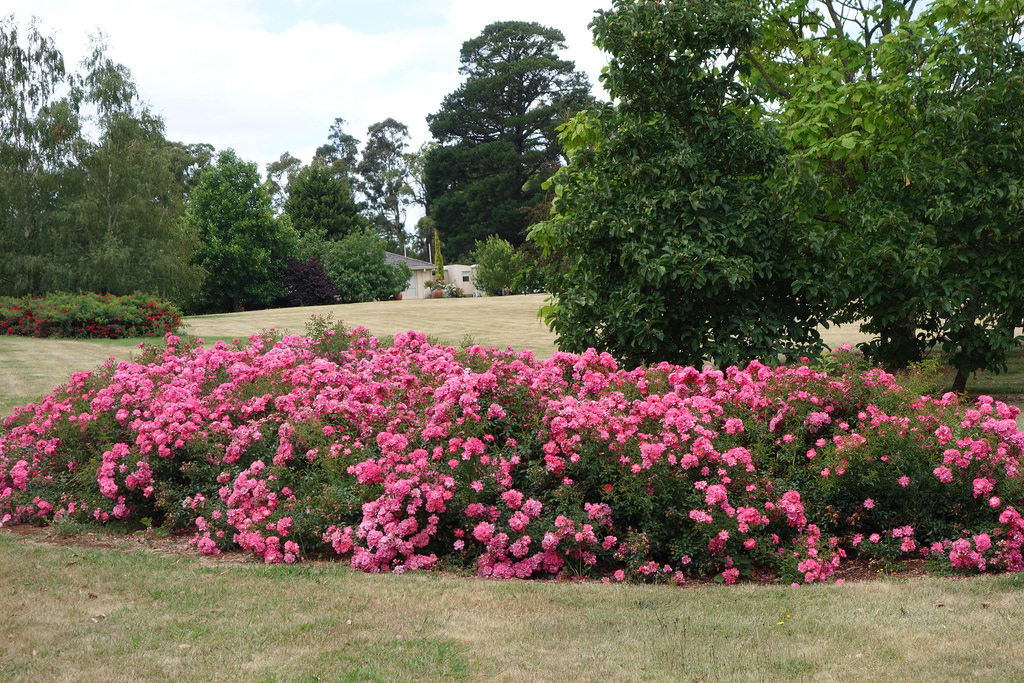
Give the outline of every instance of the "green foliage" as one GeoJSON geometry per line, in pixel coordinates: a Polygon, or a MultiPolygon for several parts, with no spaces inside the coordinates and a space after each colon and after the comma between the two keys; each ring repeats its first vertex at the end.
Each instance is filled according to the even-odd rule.
{"type": "Polygon", "coordinates": [[[359,140],[344,132],[344,128],[347,123],[344,118],[336,118],[329,129],[328,143],[317,148],[315,157],[327,163],[338,177],[349,178],[356,172],[359,140]]]}
{"type": "Polygon", "coordinates": [[[474,278],[474,287],[490,295],[499,295],[508,292],[511,288],[518,271],[518,265],[514,257],[514,249],[511,244],[495,235],[491,235],[484,242],[476,241],[476,247],[469,257],[476,266],[474,278]]]}
{"type": "Polygon", "coordinates": [[[878,336],[864,349],[885,364],[903,366],[939,346],[959,372],[954,387],[963,390],[969,373],[980,368],[1003,369],[1014,326],[1020,323],[1024,268],[1020,182],[1024,102],[1024,56],[1019,37],[1024,16],[1018,4],[996,0],[935,0],[921,10],[908,2],[885,0],[839,11],[831,1],[818,5],[766,2],[760,41],[749,50],[751,86],[769,100],[764,115],[779,122],[792,161],[777,183],[811,234],[824,235],[834,272],[823,272],[821,278],[835,294],[839,322],[865,321],[862,329],[878,336]]]}
{"type": "Polygon", "coordinates": [[[163,136],[163,122],[145,111],[139,113],[115,112],[104,118],[102,137],[79,166],[86,178],[85,192],[70,207],[73,213],[64,259],[71,261],[70,287],[80,291],[126,293],[136,289],[155,292],[179,301],[185,300],[198,288],[202,272],[188,261],[197,246],[195,235],[188,230],[183,220],[185,187],[176,175],[175,163],[188,163],[163,136]]]}
{"type": "Polygon", "coordinates": [[[408,127],[391,117],[368,127],[367,138],[357,170],[360,177],[359,188],[367,199],[367,210],[371,222],[395,249],[399,254],[404,252],[407,239],[404,223],[405,217],[404,209],[407,204],[407,178],[409,174],[405,151],[408,145],[408,127]]]}
{"type": "Polygon", "coordinates": [[[566,255],[556,251],[546,251],[533,240],[526,242],[516,249],[514,259],[516,266],[516,273],[510,288],[513,292],[526,294],[552,291],[566,275],[571,267],[566,255]]]}
{"type": "Polygon", "coordinates": [[[411,271],[405,263],[387,264],[385,260],[386,254],[386,240],[368,232],[359,232],[351,235],[340,241],[324,243],[322,259],[325,270],[337,289],[340,303],[349,303],[391,299],[406,288],[412,275],[411,271]]]}
{"type": "Polygon", "coordinates": [[[445,277],[444,270],[444,261],[442,253],[440,237],[436,227],[433,233],[433,242],[434,262],[435,266],[434,273],[434,279],[439,282],[443,282],[445,277]]]}
{"type": "Polygon", "coordinates": [[[426,194],[431,216],[436,220],[450,254],[466,255],[476,242],[493,233],[514,244],[521,244],[528,221],[525,211],[545,199],[538,183],[529,182],[539,175],[550,176],[550,162],[560,157],[561,151],[554,128],[567,111],[577,111],[591,101],[588,82],[571,61],[560,59],[556,53],[565,48],[562,32],[533,23],[501,22],[486,26],[479,36],[464,43],[460,52],[461,72],[467,80],[455,91],[444,98],[440,111],[428,117],[431,133],[440,145],[428,153],[424,169],[426,194]]]}
{"type": "Polygon", "coordinates": [[[180,323],[181,312],[170,302],[138,292],[128,296],[50,294],[42,297],[22,298],[0,297],[0,334],[12,334],[35,337],[100,338],[112,339],[138,337],[158,337],[176,330],[180,323]]]}
{"type": "Polygon", "coordinates": [[[292,184],[300,172],[305,168],[300,160],[286,151],[277,160],[266,165],[266,180],[264,184],[270,196],[272,207],[276,210],[284,210],[284,205],[288,198],[292,184]]]}
{"type": "Polygon", "coordinates": [[[186,218],[203,242],[195,254],[193,261],[207,272],[201,288],[189,304],[193,312],[220,312],[264,308],[279,300],[285,293],[280,282],[285,260],[290,256],[296,241],[295,233],[286,223],[274,218],[271,211],[269,195],[261,183],[255,164],[239,159],[233,150],[228,149],[219,154],[216,163],[203,171],[189,198],[186,218]]]}
{"type": "Polygon", "coordinates": [[[602,79],[616,103],[578,115],[563,127],[561,137],[571,162],[554,176],[553,218],[535,228],[530,236],[550,252],[561,254],[572,264],[566,277],[551,282],[556,303],[545,312],[561,349],[580,352],[590,347],[609,352],[629,364],[666,361],[699,365],[710,359],[723,366],[754,358],[774,360],[778,354],[802,352],[819,344],[815,328],[825,312],[813,283],[814,245],[797,233],[767,182],[781,160],[781,149],[772,131],[754,124],[748,93],[735,82],[742,65],[737,57],[753,41],[756,3],[740,0],[723,3],[697,2],[671,4],[616,2],[612,10],[599,12],[593,26],[597,45],[612,56],[602,79]]]}
{"type": "Polygon", "coordinates": [[[124,295],[140,289],[183,301],[195,288],[201,273],[188,264],[195,242],[181,221],[184,198],[201,149],[165,140],[163,122],[140,103],[129,69],[107,58],[105,44],[96,41],[79,74],[66,72],[60,50],[33,25],[23,34],[12,16],[0,19],[0,166],[0,238],[5,254],[0,266],[0,293],[18,295],[60,291],[93,291],[124,295]]]}
{"type": "Polygon", "coordinates": [[[301,235],[320,228],[327,239],[341,239],[361,229],[366,223],[360,214],[351,184],[345,179],[337,177],[331,169],[321,163],[315,163],[299,171],[288,185],[288,197],[284,204],[284,210],[290,218],[293,226],[301,235]]]}

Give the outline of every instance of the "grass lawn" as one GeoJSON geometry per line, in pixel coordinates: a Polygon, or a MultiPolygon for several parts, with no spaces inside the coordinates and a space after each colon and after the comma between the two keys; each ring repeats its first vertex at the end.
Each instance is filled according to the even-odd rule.
{"type": "MultiPolygon", "coordinates": [[[[330,317],[351,327],[364,326],[380,338],[409,330],[422,332],[443,343],[457,345],[467,341],[478,344],[531,350],[541,359],[550,357],[555,351],[555,336],[536,315],[548,296],[539,294],[522,296],[444,299],[423,299],[267,310],[225,314],[186,317],[182,331],[210,342],[220,339],[229,340],[272,329],[285,333],[301,334],[313,316],[330,317]]],[[[72,372],[95,368],[111,356],[128,359],[144,339],[91,341],[26,338],[0,335],[0,415],[8,414],[13,407],[36,399],[67,379],[72,372]]],[[[833,327],[823,333],[830,347],[858,341],[864,337],[851,329],[833,327]]]]}
{"type": "Polygon", "coordinates": [[[261,565],[150,552],[143,539],[113,540],[111,549],[42,543],[0,531],[0,680],[284,680],[400,681],[479,680],[518,681],[635,680],[658,681],[799,680],[1024,680],[1024,660],[1019,655],[1019,634],[1024,613],[1024,577],[1014,575],[960,580],[926,577],[798,587],[749,585],[677,587],[565,582],[483,580],[432,573],[365,575],[339,564],[261,565]]]}
{"type": "MultiPolygon", "coordinates": [[[[0,680],[426,680],[570,681],[581,680],[1024,680],[1024,659],[1019,656],[1019,635],[1024,617],[1024,575],[966,578],[848,574],[844,585],[723,587],[711,584],[677,587],[566,582],[485,580],[441,574],[363,575],[337,563],[261,566],[231,554],[214,559],[181,553],[182,539],[107,536],[94,531],[66,537],[54,529],[0,528],[0,680]]],[[[533,349],[540,358],[553,353],[553,337],[535,316],[544,296],[420,300],[188,317],[186,332],[210,340],[245,336],[268,328],[300,334],[313,314],[367,327],[380,336],[414,328],[453,345],[469,337],[476,343],[533,349]]],[[[94,367],[110,356],[128,358],[140,341],[92,342],[4,337],[0,339],[0,412],[38,397],[76,371],[94,367]]],[[[1004,385],[984,385],[981,373],[969,389],[1023,394],[1024,360],[1019,354],[1004,385]]],[[[858,340],[829,331],[831,345],[858,340]]]]}

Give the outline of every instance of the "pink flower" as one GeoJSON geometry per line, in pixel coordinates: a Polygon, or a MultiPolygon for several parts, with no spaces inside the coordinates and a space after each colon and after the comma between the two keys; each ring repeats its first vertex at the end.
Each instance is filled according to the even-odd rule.
{"type": "Polygon", "coordinates": [[[523,499],[523,494],[515,489],[504,491],[501,495],[502,499],[510,509],[517,510],[522,505],[523,499]]]}
{"type": "Polygon", "coordinates": [[[899,477],[897,481],[900,486],[905,488],[909,485],[910,481],[909,477],[904,475],[904,476],[899,477]]]}
{"type": "Polygon", "coordinates": [[[988,495],[994,488],[996,481],[990,478],[980,477],[973,480],[973,494],[975,498],[988,495]]]}
{"type": "Polygon", "coordinates": [[[543,507],[540,502],[530,497],[522,506],[522,511],[531,518],[535,518],[540,515],[543,507]]]}
{"type": "Polygon", "coordinates": [[[983,533],[973,536],[975,546],[979,552],[984,552],[990,549],[992,545],[991,540],[988,534],[983,533]]]}
{"type": "Polygon", "coordinates": [[[293,522],[291,517],[283,517],[276,523],[276,528],[278,532],[281,536],[287,536],[291,527],[293,522]]]}
{"type": "Polygon", "coordinates": [[[726,504],[728,501],[728,496],[725,486],[720,484],[713,484],[715,485],[708,486],[705,493],[705,500],[708,505],[726,504]]]}
{"type": "Polygon", "coordinates": [[[530,518],[521,510],[517,510],[511,517],[509,520],[509,526],[513,531],[520,532],[527,528],[530,522],[530,518]]]}
{"type": "Polygon", "coordinates": [[[875,506],[875,501],[870,498],[863,500],[863,507],[867,510],[872,510],[875,506]]]}
{"type": "Polygon", "coordinates": [[[621,569],[619,569],[614,572],[614,576],[615,580],[620,582],[625,579],[625,572],[621,569]]]}
{"type": "Polygon", "coordinates": [[[739,576],[739,569],[734,567],[723,571],[722,575],[725,583],[728,584],[735,584],[739,576]]]}
{"type": "Polygon", "coordinates": [[[709,523],[713,521],[713,517],[708,513],[704,510],[694,509],[689,512],[689,518],[699,523],[709,523]]]}
{"type": "Polygon", "coordinates": [[[494,532],[494,525],[488,522],[481,522],[473,529],[473,536],[482,543],[486,543],[490,541],[494,532]]]}

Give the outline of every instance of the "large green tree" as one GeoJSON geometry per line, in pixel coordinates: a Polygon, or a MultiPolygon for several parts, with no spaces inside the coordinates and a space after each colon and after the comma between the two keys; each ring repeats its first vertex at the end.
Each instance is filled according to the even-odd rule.
{"type": "Polygon", "coordinates": [[[215,163],[204,170],[189,197],[186,215],[189,224],[202,241],[194,257],[195,264],[202,267],[206,274],[199,292],[193,297],[189,309],[197,313],[222,312],[264,308],[276,303],[285,293],[280,281],[286,259],[292,255],[296,240],[294,230],[285,222],[274,217],[268,192],[261,182],[256,165],[238,158],[232,149],[221,151],[215,163]]]}
{"type": "Polygon", "coordinates": [[[6,253],[0,265],[0,291],[13,294],[35,294],[53,290],[88,291],[122,294],[143,290],[180,299],[186,297],[198,282],[198,272],[188,264],[194,243],[182,223],[183,199],[198,163],[200,148],[166,141],[162,120],[141,104],[130,71],[107,56],[105,43],[96,39],[79,73],[68,72],[55,45],[32,25],[25,34],[11,16],[0,21],[0,232],[6,253]]]}
{"type": "Polygon", "coordinates": [[[361,215],[351,186],[347,179],[337,176],[332,169],[316,158],[313,163],[299,171],[290,185],[288,197],[284,205],[284,210],[291,220],[292,226],[300,233],[304,234],[320,229],[326,239],[341,239],[361,229],[366,225],[366,221],[361,215]]]}
{"type": "Polygon", "coordinates": [[[408,127],[392,118],[388,118],[369,127],[359,163],[356,168],[359,176],[359,187],[367,202],[366,212],[372,224],[398,253],[404,252],[408,236],[405,230],[405,208],[409,202],[407,181],[409,170],[405,160],[409,136],[408,127]]]}
{"type": "Polygon", "coordinates": [[[51,38],[44,35],[34,24],[23,30],[11,15],[0,19],[0,241],[4,246],[4,258],[0,259],[0,292],[11,294],[41,293],[51,287],[59,272],[54,268],[52,255],[59,253],[67,215],[61,203],[81,149],[81,134],[78,110],[82,94],[77,78],[66,70],[63,57],[51,38]]]}
{"type": "Polygon", "coordinates": [[[95,143],[86,144],[78,168],[81,173],[82,188],[76,199],[68,199],[72,214],[65,261],[70,265],[71,289],[119,294],[141,290],[183,301],[197,288],[201,271],[189,263],[196,241],[183,222],[184,201],[190,168],[197,160],[182,154],[182,146],[166,141],[163,121],[140,104],[130,70],[107,57],[105,44],[97,43],[85,63],[85,101],[96,110],[91,122],[101,135],[95,143]]]}
{"type": "Polygon", "coordinates": [[[617,1],[592,22],[597,45],[611,56],[602,80],[615,103],[576,117],[561,133],[571,161],[554,176],[553,218],[533,230],[534,238],[572,263],[569,273],[552,283],[555,302],[545,315],[563,349],[580,352],[591,346],[632,364],[666,361],[691,364],[713,361],[722,366],[754,358],[774,359],[776,354],[802,352],[819,344],[816,328],[826,310],[812,281],[813,245],[803,243],[767,182],[782,159],[782,149],[772,131],[758,125],[748,92],[735,79],[744,65],[738,57],[754,38],[758,6],[751,0],[697,0],[675,3],[617,1]]]}
{"type": "Polygon", "coordinates": [[[958,371],[954,389],[963,390],[970,372],[981,367],[999,371],[1012,344],[1011,328],[1020,322],[1023,277],[1021,199],[1024,74],[1021,44],[1022,10],[1019,3],[1000,0],[936,0],[922,9],[910,0],[887,0],[850,5],[832,0],[809,4],[774,1],[764,4],[761,40],[749,50],[751,84],[769,99],[764,114],[780,124],[792,162],[778,184],[805,221],[807,232],[823,238],[831,252],[833,268],[821,276],[835,293],[838,322],[862,322],[862,329],[877,336],[865,349],[879,360],[895,366],[919,359],[930,349],[940,347],[958,371]]]}
{"type": "Polygon", "coordinates": [[[467,78],[457,90],[446,96],[438,112],[428,117],[429,128],[438,145],[427,157],[425,168],[427,199],[448,253],[465,256],[476,242],[494,233],[513,244],[522,244],[529,222],[524,211],[543,200],[543,192],[533,178],[550,175],[551,163],[563,155],[555,129],[567,112],[582,110],[591,100],[589,84],[584,74],[576,71],[574,63],[557,56],[565,47],[563,34],[559,30],[525,22],[501,22],[488,25],[479,36],[462,44],[460,73],[467,78]]]}

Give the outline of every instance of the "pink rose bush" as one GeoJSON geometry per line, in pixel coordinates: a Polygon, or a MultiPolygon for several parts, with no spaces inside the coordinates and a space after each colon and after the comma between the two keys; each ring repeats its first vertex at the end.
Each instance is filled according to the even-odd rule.
{"type": "Polygon", "coordinates": [[[413,331],[384,344],[361,330],[342,335],[330,330],[314,337],[253,335],[247,342],[188,345],[168,334],[165,348],[147,348],[137,362],[110,363],[94,372],[77,373],[42,401],[15,409],[0,432],[0,525],[67,519],[127,526],[152,524],[189,533],[192,547],[209,555],[240,548],[271,564],[333,555],[366,572],[461,567],[496,578],[595,576],[611,580],[674,581],[708,577],[728,584],[752,577],[808,582],[827,581],[849,559],[927,558],[933,564],[965,572],[1022,570],[1024,489],[1020,473],[1024,435],[1016,428],[1017,409],[983,397],[965,410],[952,394],[934,398],[912,387],[924,381],[860,366],[849,352],[828,361],[832,371],[752,364],[723,371],[661,365],[624,370],[607,353],[557,354],[541,362],[525,351],[437,346],[413,331]]]}

